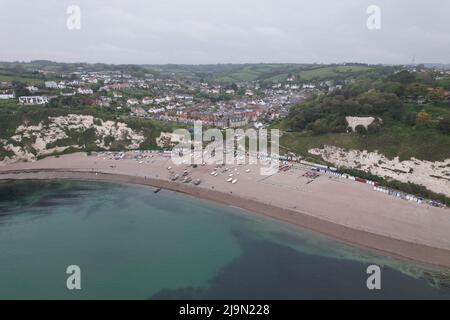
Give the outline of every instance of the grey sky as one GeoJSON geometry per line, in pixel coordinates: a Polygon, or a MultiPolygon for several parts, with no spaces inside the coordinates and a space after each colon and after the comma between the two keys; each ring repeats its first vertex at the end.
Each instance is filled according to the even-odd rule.
{"type": "Polygon", "coordinates": [[[450,0],[229,0],[0,0],[1,22],[0,60],[13,61],[19,60],[46,59],[67,62],[144,63],[152,64],[169,63],[202,63],[313,62],[357,62],[402,64],[411,62],[414,55],[417,62],[433,62],[450,63],[450,0]],[[366,26],[367,15],[366,10],[371,3],[382,8],[382,30],[369,31],[366,26]],[[81,30],[67,30],[66,25],[67,16],[66,10],[69,5],[78,5],[81,9],[81,30]]]}

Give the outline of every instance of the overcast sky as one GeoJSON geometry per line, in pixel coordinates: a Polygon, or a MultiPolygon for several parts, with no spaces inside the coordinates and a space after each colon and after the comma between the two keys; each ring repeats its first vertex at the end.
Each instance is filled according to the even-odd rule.
{"type": "Polygon", "coordinates": [[[90,62],[148,64],[183,63],[188,64],[282,62],[306,63],[355,62],[400,64],[411,63],[414,56],[416,62],[433,62],[450,63],[450,0],[231,0],[0,0],[0,61],[24,61],[43,59],[65,62],[90,62]],[[366,10],[371,3],[381,8],[381,30],[369,30],[366,25],[367,15],[366,10]],[[66,26],[67,17],[66,10],[69,5],[78,5],[81,10],[81,30],[69,30],[66,26]]]}

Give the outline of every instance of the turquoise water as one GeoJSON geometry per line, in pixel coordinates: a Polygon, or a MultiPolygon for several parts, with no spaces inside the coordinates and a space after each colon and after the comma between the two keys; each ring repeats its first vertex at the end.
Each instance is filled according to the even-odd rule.
{"type": "Polygon", "coordinates": [[[285,299],[424,298],[450,299],[450,276],[446,271],[429,269],[419,265],[377,255],[339,243],[322,236],[233,208],[214,204],[164,190],[155,194],[152,188],[104,183],[66,182],[27,182],[0,184],[0,299],[285,299]],[[370,292],[366,286],[366,267],[375,263],[382,267],[382,290],[370,292]],[[77,264],[81,269],[81,290],[69,291],[66,286],[66,267],[77,264]]]}

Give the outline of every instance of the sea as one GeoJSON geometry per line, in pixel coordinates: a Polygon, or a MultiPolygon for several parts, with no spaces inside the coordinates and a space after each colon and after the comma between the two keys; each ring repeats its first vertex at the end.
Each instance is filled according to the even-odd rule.
{"type": "Polygon", "coordinates": [[[70,181],[25,181],[0,183],[0,299],[147,299],[160,300],[183,299],[289,299],[450,299],[450,270],[443,269],[402,260],[348,245],[319,234],[236,208],[197,199],[183,194],[141,186],[96,182],[70,181]],[[378,269],[377,278],[371,278],[374,265],[378,269]]]}

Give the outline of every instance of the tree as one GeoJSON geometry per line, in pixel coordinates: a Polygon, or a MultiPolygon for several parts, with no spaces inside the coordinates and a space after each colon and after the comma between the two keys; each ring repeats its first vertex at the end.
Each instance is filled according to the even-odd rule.
{"type": "Polygon", "coordinates": [[[357,127],[356,125],[355,131],[357,134],[362,135],[366,134],[367,133],[367,129],[362,125],[358,125],[357,127]]]}
{"type": "Polygon", "coordinates": [[[435,103],[442,103],[445,98],[445,90],[442,88],[435,88],[431,90],[430,90],[429,94],[428,94],[431,101],[432,101],[435,103]]]}
{"type": "Polygon", "coordinates": [[[381,127],[381,123],[379,119],[377,117],[373,122],[373,123],[369,125],[367,129],[368,133],[372,134],[377,133],[380,131],[381,127]]]}
{"type": "Polygon", "coordinates": [[[450,116],[447,116],[439,121],[438,125],[438,129],[445,134],[450,134],[450,116]]]}
{"type": "Polygon", "coordinates": [[[417,126],[421,126],[426,124],[429,123],[430,119],[431,119],[430,115],[426,112],[419,112],[416,117],[416,124],[417,126]]]}
{"type": "Polygon", "coordinates": [[[371,105],[375,114],[381,116],[388,112],[388,113],[392,115],[404,112],[403,111],[403,105],[400,99],[395,94],[389,93],[369,92],[358,97],[359,103],[363,105],[366,104],[371,105]]]}
{"type": "Polygon", "coordinates": [[[408,125],[410,126],[414,126],[416,124],[417,114],[418,113],[412,112],[405,114],[404,122],[408,125]]]}
{"type": "Polygon", "coordinates": [[[329,127],[324,119],[318,119],[320,120],[316,120],[312,125],[311,129],[313,132],[313,134],[318,135],[324,134],[328,132],[329,127]]]}
{"type": "Polygon", "coordinates": [[[395,82],[399,82],[405,85],[409,84],[415,81],[415,75],[406,70],[403,70],[389,77],[389,80],[395,82]]]}
{"type": "Polygon", "coordinates": [[[25,84],[21,82],[17,82],[15,80],[12,84],[14,89],[15,96],[18,97],[22,96],[26,96],[30,95],[30,91],[27,89],[25,84]]]}
{"type": "Polygon", "coordinates": [[[422,84],[418,83],[412,83],[406,87],[406,94],[416,99],[419,97],[424,96],[426,96],[428,92],[428,87],[422,84]]]}

